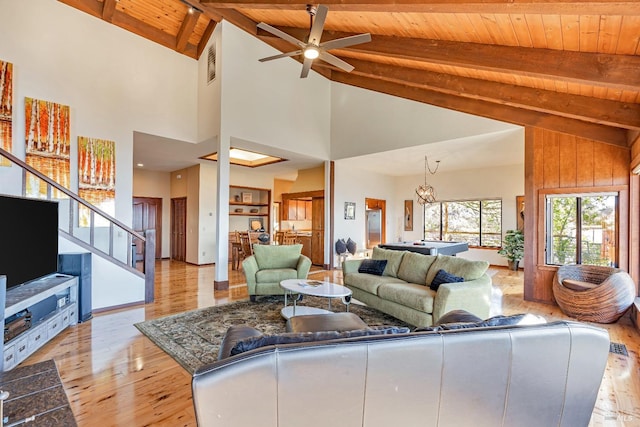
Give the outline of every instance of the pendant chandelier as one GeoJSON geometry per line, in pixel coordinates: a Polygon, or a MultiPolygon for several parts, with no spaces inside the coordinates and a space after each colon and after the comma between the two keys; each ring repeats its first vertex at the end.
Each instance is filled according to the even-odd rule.
{"type": "Polygon", "coordinates": [[[432,176],[437,172],[439,165],[440,161],[438,159],[436,162],[436,167],[432,171],[429,165],[427,156],[425,156],[425,163],[424,184],[417,187],[415,191],[418,197],[418,204],[423,205],[433,203],[436,201],[436,194],[435,190],[431,185],[427,184],[427,172],[428,170],[432,176]]]}

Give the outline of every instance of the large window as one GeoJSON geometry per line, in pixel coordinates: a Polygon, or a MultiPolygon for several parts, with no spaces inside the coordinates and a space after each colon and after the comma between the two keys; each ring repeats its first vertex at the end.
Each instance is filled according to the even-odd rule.
{"type": "Polygon", "coordinates": [[[617,217],[616,213],[617,199],[617,194],[590,194],[586,195],[547,195],[546,200],[546,263],[551,265],[578,264],[617,266],[616,240],[617,232],[617,217]]]}
{"type": "Polygon", "coordinates": [[[466,242],[469,246],[500,247],[502,228],[501,222],[502,214],[502,203],[500,199],[483,200],[449,201],[425,205],[424,216],[425,221],[424,238],[428,240],[437,240],[466,242]]]}

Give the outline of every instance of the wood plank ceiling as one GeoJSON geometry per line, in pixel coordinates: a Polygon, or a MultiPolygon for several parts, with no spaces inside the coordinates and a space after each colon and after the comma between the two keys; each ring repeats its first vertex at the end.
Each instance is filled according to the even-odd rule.
{"type": "MultiPolygon", "coordinates": [[[[625,146],[637,139],[640,131],[640,3],[636,0],[567,0],[560,2],[549,0],[327,0],[322,3],[329,8],[322,41],[367,32],[372,33],[372,42],[330,52],[355,66],[354,72],[346,73],[317,59],[312,69],[335,81],[455,110],[521,125],[530,125],[625,146]]],[[[265,22],[303,40],[309,29],[309,16],[306,11],[306,3],[293,0],[159,0],[58,0],[69,5],[193,58],[200,56],[217,22],[225,19],[283,52],[294,50],[292,45],[256,28],[257,22],[265,22]]]]}

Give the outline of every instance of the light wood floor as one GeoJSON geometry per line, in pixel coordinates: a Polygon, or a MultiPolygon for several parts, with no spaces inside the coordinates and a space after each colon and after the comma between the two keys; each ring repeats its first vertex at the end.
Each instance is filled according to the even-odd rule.
{"type": "MultiPolygon", "coordinates": [[[[196,426],[191,398],[190,375],[171,358],[140,333],[132,324],[142,321],[198,308],[226,303],[248,298],[242,272],[230,271],[230,291],[213,292],[214,266],[198,267],[171,261],[159,261],[156,268],[156,303],[97,314],[88,322],[69,328],[22,364],[29,364],[53,358],[57,365],[74,413],[80,426],[196,426]]],[[[640,426],[640,366],[638,362],[640,351],[640,336],[626,316],[615,325],[602,325],[609,330],[612,341],[626,344],[630,357],[610,354],[607,368],[590,426],[640,426]]],[[[493,314],[530,312],[542,315],[549,320],[565,318],[557,307],[523,301],[523,273],[500,269],[490,269],[494,285],[493,314]]],[[[341,272],[318,271],[309,277],[341,282],[341,272]]]]}

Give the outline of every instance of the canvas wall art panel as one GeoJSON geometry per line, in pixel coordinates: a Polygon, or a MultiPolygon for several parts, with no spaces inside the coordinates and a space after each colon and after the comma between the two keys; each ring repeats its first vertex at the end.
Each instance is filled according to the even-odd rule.
{"type": "MultiPolygon", "coordinates": [[[[29,165],[66,188],[70,188],[70,107],[48,101],[41,100],[25,97],[25,134],[26,154],[25,162],[29,165]]],[[[30,197],[47,198],[47,184],[33,175],[28,173],[25,188],[25,195],[30,197]]],[[[52,198],[67,198],[62,192],[55,190],[51,193],[52,198]]]]}
{"type": "MultiPolygon", "coordinates": [[[[13,63],[0,60],[0,148],[12,153],[12,127],[13,105],[13,63]]],[[[11,162],[0,155],[0,166],[11,166],[11,162]]]]}
{"type": "MultiPolygon", "coordinates": [[[[79,196],[90,203],[111,216],[115,216],[115,189],[116,175],[115,152],[115,141],[79,136],[78,141],[78,176],[79,196]]],[[[81,209],[79,216],[79,226],[89,226],[90,218],[88,209],[81,209]]],[[[108,222],[96,215],[94,226],[108,225],[108,222]]]]}

